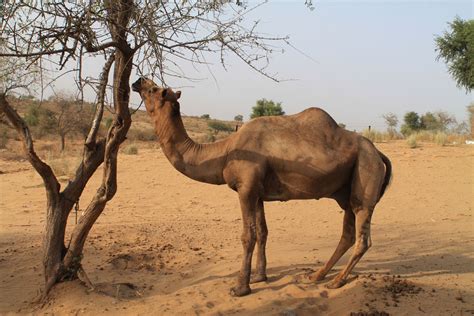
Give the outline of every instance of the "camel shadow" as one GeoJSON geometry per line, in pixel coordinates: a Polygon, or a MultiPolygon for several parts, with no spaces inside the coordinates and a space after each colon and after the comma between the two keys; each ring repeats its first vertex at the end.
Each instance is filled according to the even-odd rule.
{"type": "Polygon", "coordinates": [[[406,256],[385,260],[379,260],[375,262],[366,263],[358,268],[358,271],[365,272],[377,270],[388,270],[390,273],[400,275],[407,275],[419,277],[436,275],[459,274],[474,273],[474,258],[466,254],[458,253],[451,253],[446,253],[426,254],[406,256]]]}

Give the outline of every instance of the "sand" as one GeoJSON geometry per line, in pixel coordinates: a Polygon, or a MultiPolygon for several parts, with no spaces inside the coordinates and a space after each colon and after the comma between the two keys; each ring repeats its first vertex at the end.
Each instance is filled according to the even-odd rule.
{"type": "MultiPolygon", "coordinates": [[[[345,315],[362,311],[380,315],[474,315],[474,146],[453,146],[441,147],[424,143],[421,148],[409,149],[404,142],[376,144],[392,160],[394,171],[393,182],[375,211],[372,228],[372,247],[356,267],[348,284],[340,289],[328,290],[324,286],[346,262],[351,250],[341,260],[325,281],[318,283],[309,282],[305,275],[321,266],[333,252],[340,237],[343,213],[333,200],[274,202],[265,204],[269,232],[267,251],[269,281],[252,285],[252,295],[240,298],[230,297],[229,292],[239,268],[242,251],[240,240],[242,222],[236,193],[224,186],[215,186],[196,182],[175,171],[158,148],[139,147],[139,155],[120,155],[118,192],[92,230],[86,246],[83,265],[97,290],[90,291],[78,281],[59,284],[44,307],[32,302],[42,285],[41,240],[45,215],[45,195],[41,180],[26,162],[0,160],[0,313],[74,314],[187,315],[345,315]]],[[[100,183],[99,173],[91,181],[80,202],[81,209],[85,207],[100,183]]],[[[72,211],[68,228],[74,227],[75,215],[72,211]]]]}

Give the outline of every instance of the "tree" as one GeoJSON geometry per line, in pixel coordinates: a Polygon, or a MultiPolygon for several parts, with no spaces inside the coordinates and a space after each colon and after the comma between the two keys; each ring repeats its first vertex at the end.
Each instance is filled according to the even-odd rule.
{"type": "Polygon", "coordinates": [[[199,117],[206,120],[210,119],[210,115],[208,114],[204,114],[199,117]]]}
{"type": "Polygon", "coordinates": [[[81,109],[76,103],[72,96],[62,93],[50,99],[50,102],[56,106],[57,112],[54,117],[54,127],[55,133],[59,135],[61,145],[60,150],[64,152],[65,146],[65,142],[66,136],[74,132],[80,132],[81,130],[82,116],[81,109]]]}
{"type": "Polygon", "coordinates": [[[42,107],[34,102],[32,104],[28,105],[26,113],[24,119],[29,126],[33,127],[33,131],[38,137],[42,137],[47,134],[53,133],[55,130],[56,122],[55,113],[47,108],[42,107]]]}
{"type": "Polygon", "coordinates": [[[133,67],[140,74],[155,74],[164,86],[168,77],[186,78],[179,64],[186,62],[207,65],[205,54],[217,53],[225,67],[224,56],[232,53],[254,70],[270,79],[278,80],[266,71],[270,53],[274,50],[274,41],[286,42],[288,38],[268,37],[256,32],[258,22],[248,23],[243,17],[255,8],[245,6],[238,0],[236,5],[226,1],[150,1],[118,0],[62,2],[34,2],[22,0],[7,2],[3,5],[0,56],[23,65],[12,70],[29,69],[36,64],[43,73],[49,68],[39,66],[53,63],[56,69],[66,69],[59,73],[53,73],[53,82],[66,72],[75,71],[77,86],[80,92],[86,85],[96,90],[97,96],[95,112],[84,146],[83,160],[77,170],[74,178],[62,189],[50,166],[36,155],[33,140],[28,126],[11,105],[7,96],[11,89],[19,87],[22,77],[17,75],[3,87],[0,93],[0,111],[17,131],[23,142],[27,159],[42,178],[45,186],[47,199],[45,229],[43,241],[43,260],[45,283],[43,294],[47,294],[56,283],[81,276],[87,280],[81,264],[84,246],[89,232],[109,201],[117,193],[117,159],[119,148],[125,139],[131,125],[130,104],[130,79],[133,67]],[[73,230],[66,247],[65,235],[67,219],[72,208],[79,199],[90,178],[104,162],[102,183],[73,230]],[[114,119],[104,139],[97,134],[102,120],[111,70],[113,70],[111,90],[114,119]],[[103,67],[98,79],[84,73],[83,64],[93,58],[103,58],[103,67]]]}
{"type": "Polygon", "coordinates": [[[440,131],[444,132],[448,130],[453,125],[457,124],[456,118],[452,115],[444,111],[439,111],[434,113],[428,112],[420,117],[420,129],[431,131],[440,131]]]}
{"type": "Polygon", "coordinates": [[[338,123],[338,126],[344,129],[346,128],[346,124],[342,123],[338,123]]]}
{"type": "Polygon", "coordinates": [[[459,88],[463,87],[468,92],[474,90],[474,20],[463,20],[458,17],[452,22],[448,23],[451,29],[450,31],[445,31],[443,36],[437,36],[435,40],[436,46],[436,50],[438,53],[437,60],[442,59],[444,60],[448,67],[448,71],[454,79],[459,88]]]}
{"type": "Polygon", "coordinates": [[[397,130],[396,129],[398,125],[398,118],[396,114],[392,113],[387,113],[381,116],[384,119],[387,126],[387,131],[391,137],[392,137],[397,134],[397,130]]]}
{"type": "Polygon", "coordinates": [[[404,123],[401,127],[401,133],[405,136],[407,136],[416,131],[420,130],[421,126],[421,123],[419,115],[415,112],[411,111],[412,112],[407,112],[404,117],[404,123]]]}
{"type": "Polygon", "coordinates": [[[273,116],[284,115],[285,113],[282,109],[281,102],[276,103],[272,100],[260,99],[261,100],[257,100],[256,104],[257,105],[252,108],[252,112],[250,116],[252,118],[254,118],[262,116],[273,116]]]}
{"type": "Polygon", "coordinates": [[[234,117],[234,121],[242,122],[243,120],[243,115],[239,115],[241,114],[237,115],[234,117]]]}
{"type": "Polygon", "coordinates": [[[471,137],[474,138],[474,102],[473,102],[468,106],[467,107],[469,118],[469,122],[471,134],[471,137]]]}
{"type": "Polygon", "coordinates": [[[433,113],[429,112],[426,113],[420,117],[420,128],[425,130],[436,131],[441,130],[441,126],[440,122],[433,113]]]}
{"type": "Polygon", "coordinates": [[[455,117],[451,114],[445,111],[438,111],[434,114],[436,118],[436,119],[439,123],[439,129],[442,131],[447,131],[452,126],[456,125],[457,121],[455,117]]]}

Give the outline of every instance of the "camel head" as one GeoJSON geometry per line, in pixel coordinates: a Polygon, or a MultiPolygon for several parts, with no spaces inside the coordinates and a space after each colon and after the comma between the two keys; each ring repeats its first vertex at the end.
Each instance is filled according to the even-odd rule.
{"type": "Polygon", "coordinates": [[[145,105],[147,111],[149,115],[155,118],[162,119],[169,118],[170,116],[174,116],[180,113],[178,100],[181,94],[181,91],[174,92],[171,88],[165,88],[157,86],[153,81],[145,78],[139,78],[136,82],[132,84],[132,90],[139,93],[145,105]]]}

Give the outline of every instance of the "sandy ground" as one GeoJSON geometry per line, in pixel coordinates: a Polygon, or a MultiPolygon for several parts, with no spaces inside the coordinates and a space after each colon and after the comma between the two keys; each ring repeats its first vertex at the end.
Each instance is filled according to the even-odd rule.
{"type": "MultiPolygon", "coordinates": [[[[192,181],[174,170],[159,149],[139,149],[139,155],[119,157],[119,191],[92,230],[85,252],[84,267],[98,291],[91,292],[78,282],[63,283],[55,290],[49,303],[41,308],[31,302],[42,285],[41,256],[41,234],[43,229],[45,197],[41,180],[25,162],[0,161],[0,313],[76,314],[189,315],[201,314],[224,315],[348,315],[352,312],[375,311],[398,315],[474,315],[474,148],[466,146],[454,147],[439,147],[428,144],[416,149],[409,149],[404,142],[377,145],[391,159],[394,167],[394,178],[391,186],[375,211],[372,229],[373,246],[356,267],[351,281],[341,289],[329,290],[323,286],[327,281],[316,284],[308,282],[304,274],[321,266],[330,256],[338,242],[342,224],[342,212],[332,200],[276,202],[265,204],[269,229],[268,254],[269,282],[252,285],[252,295],[235,299],[228,294],[240,265],[241,249],[240,241],[241,217],[236,194],[225,186],[213,186],[192,181]]],[[[92,179],[81,201],[81,207],[85,207],[100,182],[98,177],[92,179]]],[[[347,253],[328,280],[347,262],[347,253]]],[[[74,212],[68,224],[74,226],[74,212]]]]}

